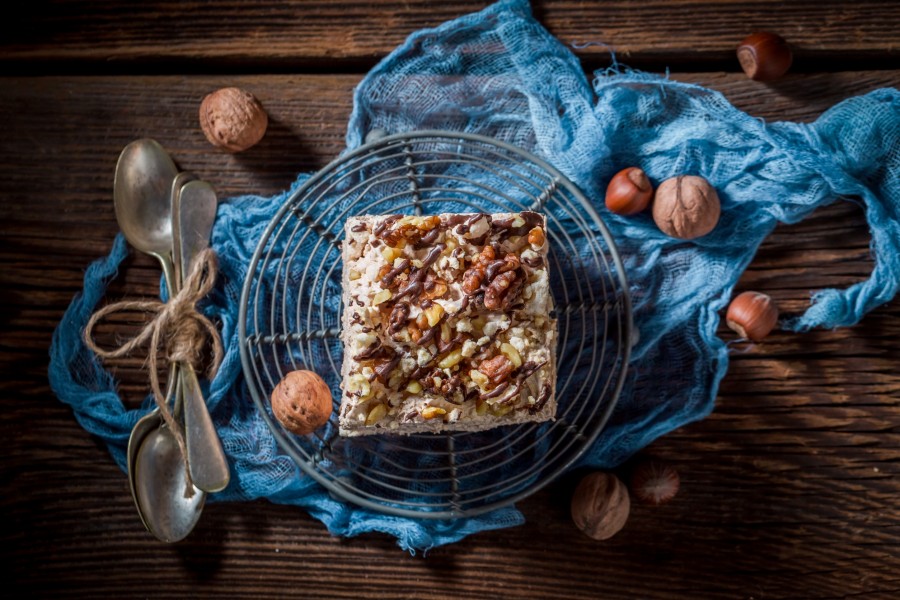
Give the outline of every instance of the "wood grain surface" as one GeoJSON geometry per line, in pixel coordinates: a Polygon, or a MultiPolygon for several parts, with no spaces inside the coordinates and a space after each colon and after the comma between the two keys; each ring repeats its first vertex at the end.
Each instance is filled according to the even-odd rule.
{"type": "MultiPolygon", "coordinates": [[[[137,3],[85,0],[57,0],[25,3],[4,19],[0,41],[0,64],[47,62],[66,65],[91,63],[92,67],[121,70],[152,67],[232,69],[239,65],[246,67],[335,69],[369,65],[404,41],[409,32],[438,25],[447,20],[489,6],[489,1],[378,0],[343,2],[312,0],[285,3],[262,0],[236,2],[156,1],[137,3]]],[[[818,70],[857,60],[897,67],[900,59],[896,24],[900,21],[900,3],[880,1],[797,0],[789,3],[766,0],[723,1],[617,0],[607,2],[535,0],[532,11],[552,33],[584,57],[607,58],[611,49],[636,66],[661,62],[694,70],[700,67],[738,68],[733,52],[748,31],[775,30],[793,43],[798,69],[818,70]]]]}
{"type": "MultiPolygon", "coordinates": [[[[91,261],[107,252],[117,230],[112,205],[112,175],[119,150],[134,138],[151,135],[167,147],[181,167],[211,182],[222,198],[246,193],[271,194],[287,188],[299,172],[316,170],[342,150],[352,91],[370,60],[390,50],[409,31],[481,7],[484,3],[254,3],[151,2],[135,8],[108,2],[36,2],[5,24],[0,63],[10,74],[0,78],[0,307],[0,428],[5,452],[0,471],[0,559],[12,574],[5,587],[16,597],[247,598],[879,598],[900,598],[900,308],[895,301],[874,311],[857,327],[798,335],[778,331],[762,344],[733,346],[732,363],[711,416],[660,439],[641,454],[670,460],[681,473],[682,490],[672,503],[656,509],[636,504],[625,530],[608,542],[594,542],[575,529],[567,510],[578,472],[569,475],[521,503],[526,525],[477,535],[419,556],[408,556],[383,534],[338,539],[300,509],[264,502],[210,503],[193,535],[175,546],[158,544],[140,525],[123,475],[100,442],[87,435],[48,387],[47,373],[49,339],[91,261]],[[270,129],[260,145],[238,156],[221,153],[207,143],[196,122],[202,95],[224,85],[242,86],[258,95],[270,115],[270,129]]],[[[844,98],[885,86],[900,86],[900,70],[870,68],[895,61],[898,3],[556,2],[536,2],[536,13],[566,42],[603,38],[659,71],[674,57],[685,67],[671,77],[713,87],[747,113],[764,119],[810,121],[844,98]],[[734,39],[756,26],[788,31],[810,52],[804,69],[771,87],[749,81],[741,73],[702,70],[711,61],[725,61],[734,39]]],[[[803,311],[812,290],[862,281],[872,268],[864,214],[854,203],[838,202],[797,225],[779,228],[763,245],[738,287],[767,291],[789,312],[803,311]]],[[[132,254],[109,292],[111,299],[154,295],[160,274],[152,259],[132,254]]],[[[138,359],[115,365],[126,401],[136,403],[148,390],[138,359]]]]}

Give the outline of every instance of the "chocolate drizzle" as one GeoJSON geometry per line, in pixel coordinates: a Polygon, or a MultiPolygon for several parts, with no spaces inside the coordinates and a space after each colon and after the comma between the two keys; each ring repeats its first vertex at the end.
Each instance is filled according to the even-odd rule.
{"type": "Polygon", "coordinates": [[[408,298],[411,300],[417,299],[421,294],[423,290],[428,268],[437,261],[441,254],[446,248],[446,244],[440,243],[433,247],[422,261],[422,266],[418,268],[413,268],[410,272],[407,285],[399,291],[395,298],[398,301],[404,298],[408,298]]]}
{"type": "Polygon", "coordinates": [[[380,340],[376,339],[374,343],[363,350],[357,355],[353,356],[353,360],[360,361],[369,360],[383,356],[386,350],[383,346],[380,340]]]}
{"type": "Polygon", "coordinates": [[[381,237],[384,232],[394,223],[402,218],[402,215],[392,215],[387,217],[378,224],[373,230],[373,235],[381,237]]]}
{"type": "Polygon", "coordinates": [[[481,395],[481,399],[485,400],[500,396],[509,388],[509,382],[504,382],[496,387],[491,391],[481,395]]]}
{"type": "Polygon", "coordinates": [[[429,343],[437,336],[439,337],[439,333],[441,328],[439,323],[425,331],[422,336],[418,342],[419,345],[423,346],[429,343]]]}
{"type": "Polygon", "coordinates": [[[449,216],[446,220],[447,227],[461,226],[457,231],[459,233],[467,233],[472,224],[473,224],[483,217],[491,217],[486,213],[476,213],[472,214],[456,214],[449,216]]]}
{"type": "Polygon", "coordinates": [[[513,374],[522,383],[538,370],[548,363],[546,360],[539,364],[532,361],[525,362],[518,370],[518,372],[513,374]]]}
{"type": "Polygon", "coordinates": [[[508,216],[506,217],[493,219],[492,224],[492,228],[496,231],[501,231],[510,229],[514,220],[515,216],[508,216]]]}
{"type": "Polygon", "coordinates": [[[468,241],[475,246],[480,246],[484,245],[490,233],[490,229],[482,235],[477,238],[473,238],[468,241]]]}
{"type": "Polygon", "coordinates": [[[413,299],[418,297],[421,293],[423,288],[423,284],[419,279],[414,279],[412,273],[406,286],[400,290],[395,298],[398,301],[405,298],[413,299]]]}
{"type": "Polygon", "coordinates": [[[421,366],[417,367],[410,375],[409,379],[419,381],[429,372],[429,368],[428,364],[421,366]]]}
{"type": "Polygon", "coordinates": [[[360,222],[352,227],[350,231],[357,233],[363,232],[367,230],[367,226],[365,222],[360,222]]]}
{"type": "Polygon", "coordinates": [[[502,259],[498,259],[493,261],[489,263],[485,271],[486,276],[484,281],[492,281],[500,271],[507,262],[507,261],[502,259]]]}
{"type": "MultiPolygon", "coordinates": [[[[504,394],[507,396],[496,403],[507,405],[513,402],[520,393],[523,385],[527,379],[542,367],[548,363],[544,361],[539,364],[533,361],[528,361],[511,374],[516,379],[512,386],[512,390],[508,392],[511,386],[510,382],[503,382],[491,391],[481,395],[479,399],[484,400],[498,397],[504,394]]],[[[545,384],[540,397],[533,407],[529,407],[528,411],[539,412],[549,397],[549,387],[545,384]]]]}
{"type": "Polygon", "coordinates": [[[454,347],[461,344],[465,341],[467,336],[462,333],[458,333],[455,337],[448,341],[444,341],[441,336],[437,336],[437,340],[436,342],[439,353],[444,353],[450,350],[454,347]]]}
{"type": "Polygon", "coordinates": [[[463,381],[456,375],[453,376],[443,382],[440,387],[440,391],[444,397],[445,400],[453,404],[459,405],[461,402],[457,400],[457,392],[461,391],[463,387],[463,381]]]}
{"type": "Polygon", "coordinates": [[[382,277],[381,282],[382,287],[387,288],[391,287],[395,279],[408,268],[410,267],[410,263],[409,259],[404,258],[397,266],[392,268],[382,277]]]}
{"type": "Polygon", "coordinates": [[[374,371],[377,378],[382,384],[386,384],[391,372],[396,368],[400,361],[399,357],[395,356],[394,358],[375,367],[374,371]]]}
{"type": "Polygon", "coordinates": [[[455,232],[459,235],[464,235],[470,232],[472,226],[484,218],[486,218],[490,228],[492,218],[489,214],[483,213],[477,213],[469,216],[463,215],[457,215],[451,218],[448,223],[451,226],[457,225],[455,232]]]}
{"type": "Polygon", "coordinates": [[[492,225],[492,231],[497,237],[498,241],[505,239],[512,236],[523,236],[536,226],[543,226],[543,218],[537,213],[530,211],[525,211],[518,214],[500,219],[494,219],[492,225]],[[517,227],[513,227],[513,223],[517,216],[522,218],[523,224],[517,227]]]}
{"type": "Polygon", "coordinates": [[[539,226],[543,226],[544,222],[543,217],[539,214],[535,212],[531,211],[524,211],[519,215],[525,220],[525,224],[529,230],[535,227],[539,226]]]}
{"type": "Polygon", "coordinates": [[[422,236],[419,241],[413,246],[418,249],[426,247],[431,245],[437,240],[441,233],[441,229],[439,227],[435,227],[422,236]]]}
{"type": "Polygon", "coordinates": [[[389,325],[388,329],[389,333],[394,334],[399,333],[407,324],[411,309],[410,305],[405,302],[400,302],[395,305],[390,315],[389,325]]]}
{"type": "Polygon", "coordinates": [[[528,408],[528,412],[531,414],[536,414],[542,410],[549,399],[551,393],[551,389],[549,385],[545,383],[542,387],[539,397],[535,403],[535,404],[528,408]]]}
{"type": "Polygon", "coordinates": [[[423,271],[436,262],[442,253],[446,248],[446,244],[442,243],[437,244],[431,249],[423,260],[423,266],[419,269],[423,271]]]}

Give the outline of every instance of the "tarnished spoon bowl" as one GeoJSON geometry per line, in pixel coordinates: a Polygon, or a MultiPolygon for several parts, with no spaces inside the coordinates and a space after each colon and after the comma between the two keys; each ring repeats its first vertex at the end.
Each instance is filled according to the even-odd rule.
{"type": "Polygon", "coordinates": [[[117,162],[114,184],[114,200],[117,223],[130,244],[140,251],[154,256],[160,261],[170,295],[176,280],[171,256],[172,244],[172,220],[171,187],[178,170],[168,153],[154,140],[145,137],[128,144],[123,150],[117,162]]]}
{"type": "Polygon", "coordinates": [[[142,517],[147,528],[159,540],[171,543],[185,538],[194,528],[200,517],[207,494],[195,488],[190,498],[185,497],[186,473],[183,457],[174,437],[168,427],[164,425],[149,431],[140,444],[135,457],[135,496],[142,509],[142,517]]]}
{"type": "Polygon", "coordinates": [[[147,521],[136,491],[136,482],[135,478],[136,462],[138,451],[144,441],[151,432],[158,430],[162,422],[158,407],[145,415],[137,421],[130,434],[127,449],[127,464],[129,487],[141,520],[145,527],[150,531],[150,525],[147,521]]]}

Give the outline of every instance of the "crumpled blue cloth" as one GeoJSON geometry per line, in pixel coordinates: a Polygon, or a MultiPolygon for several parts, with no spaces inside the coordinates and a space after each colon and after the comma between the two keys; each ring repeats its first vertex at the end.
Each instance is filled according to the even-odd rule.
{"type": "MultiPolygon", "coordinates": [[[[886,88],[840,103],[812,124],[766,123],[734,108],[718,92],[620,68],[597,73],[591,86],[574,55],[532,18],[527,1],[505,0],[482,11],[415,34],[371,71],[357,89],[346,140],[350,149],[361,145],[367,133],[377,128],[393,133],[421,129],[448,129],[483,134],[532,151],[562,170],[596,205],[617,243],[630,285],[637,336],[626,384],[608,426],[579,464],[599,468],[613,467],[663,434],[709,414],[728,363],[727,347],[716,335],[721,310],[728,304],[733,286],[763,240],[779,222],[795,223],[817,208],[846,196],[859,197],[865,205],[875,265],[871,278],[846,289],[817,291],[807,312],[782,326],[795,331],[855,324],[867,312],[895,297],[900,277],[900,92],[886,88]],[[655,184],[678,174],[700,174],[715,186],[722,201],[722,219],[713,233],[688,243],[662,235],[647,214],[624,218],[610,213],[603,207],[604,188],[616,170],[640,164],[655,184]]],[[[220,279],[202,311],[220,324],[227,356],[219,373],[206,389],[210,407],[229,457],[233,475],[231,485],[214,499],[241,500],[260,498],[303,507],[339,536],[379,530],[396,537],[400,546],[411,551],[452,543],[474,532],[521,524],[524,517],[513,507],[470,519],[442,522],[384,516],[335,500],[280,451],[251,401],[241,371],[237,334],[238,301],[249,261],[264,228],[288,195],[310,175],[302,174],[290,190],[270,198],[246,196],[221,202],[211,243],[220,257],[220,279]]],[[[116,393],[115,382],[81,341],[81,332],[128,251],[119,235],[109,256],[89,266],[83,292],[76,296],[55,333],[51,349],[50,382],[57,396],[71,407],[83,428],[104,440],[122,468],[129,430],[153,403],[149,397],[140,409],[126,410],[116,393]]]]}

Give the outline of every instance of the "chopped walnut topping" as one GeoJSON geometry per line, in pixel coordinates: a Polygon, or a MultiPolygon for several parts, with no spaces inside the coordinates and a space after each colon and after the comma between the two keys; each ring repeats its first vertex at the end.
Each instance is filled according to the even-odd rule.
{"type": "Polygon", "coordinates": [[[508,254],[501,260],[492,261],[485,270],[485,273],[487,280],[491,281],[499,274],[513,271],[519,268],[520,264],[519,258],[514,254],[508,254]]]}
{"type": "Polygon", "coordinates": [[[348,226],[344,248],[349,292],[344,323],[350,332],[343,340],[351,349],[345,355],[345,382],[341,413],[341,435],[367,433],[366,429],[405,432],[454,428],[451,424],[466,423],[479,416],[502,420],[505,415],[542,414],[534,419],[543,420],[550,414],[538,407],[547,382],[556,368],[540,369],[552,359],[552,346],[555,342],[555,322],[546,315],[552,306],[546,269],[547,243],[543,217],[534,212],[494,215],[391,216],[348,226]]]}
{"type": "Polygon", "coordinates": [[[396,334],[406,327],[410,314],[410,304],[402,302],[395,305],[390,315],[389,333],[396,334]]]}
{"type": "Polygon", "coordinates": [[[499,354],[493,358],[484,361],[478,366],[478,370],[483,373],[495,384],[499,384],[507,379],[514,369],[513,363],[503,354],[499,354]]]}
{"type": "Polygon", "coordinates": [[[497,310],[502,309],[510,305],[512,300],[510,292],[521,287],[521,284],[513,288],[511,287],[517,276],[516,271],[508,271],[499,274],[491,281],[485,293],[484,300],[485,307],[490,310],[497,310]]]}

